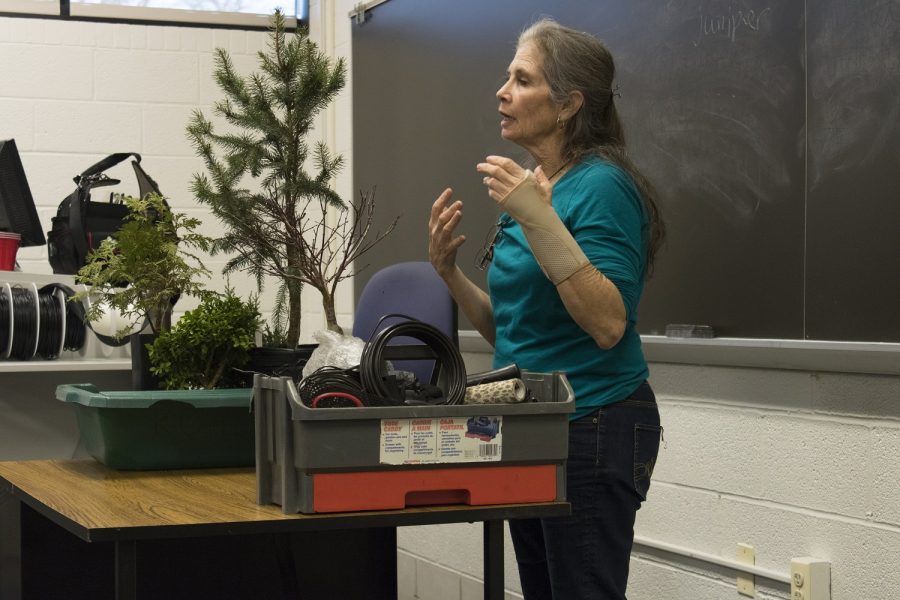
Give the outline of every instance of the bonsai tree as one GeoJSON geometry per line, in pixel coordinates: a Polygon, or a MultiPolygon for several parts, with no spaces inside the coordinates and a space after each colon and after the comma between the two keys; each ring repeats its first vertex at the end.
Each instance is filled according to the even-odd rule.
{"type": "Polygon", "coordinates": [[[258,52],[260,71],[244,79],[236,73],[227,51],[218,47],[215,53],[215,78],[226,99],[216,103],[213,110],[233,128],[233,133],[215,133],[213,123],[196,109],[186,130],[210,175],[195,174],[191,188],[199,202],[206,204],[225,226],[224,235],[213,243],[213,251],[233,254],[224,267],[225,274],[241,269],[252,274],[261,289],[266,275],[279,279],[275,308],[276,330],[286,320],[286,339],[290,347],[296,346],[300,336],[302,284],[308,283],[309,262],[317,259],[309,250],[311,242],[305,238],[307,219],[324,219],[327,209],[347,210],[343,202],[329,185],[342,164],[342,157],[332,155],[324,143],[318,142],[311,154],[306,140],[318,112],[329,104],[345,84],[345,66],[342,59],[333,64],[302,31],[287,36],[282,11],[275,10],[268,50],[258,52]],[[252,177],[258,189],[252,190],[242,187],[246,175],[252,177]],[[322,206],[323,214],[306,213],[312,201],[322,206]],[[309,174],[305,165],[310,158],[314,168],[309,174]]]}
{"type": "Polygon", "coordinates": [[[396,222],[370,240],[369,235],[374,207],[374,194],[361,194],[359,201],[349,208],[330,185],[344,162],[340,155],[332,155],[324,143],[318,142],[311,151],[306,140],[318,112],[329,104],[345,84],[345,66],[342,59],[332,63],[301,30],[295,35],[286,35],[283,13],[276,9],[267,52],[258,52],[260,71],[244,79],[236,73],[228,53],[220,47],[215,54],[215,78],[226,98],[214,105],[214,113],[229,123],[231,133],[216,133],[213,123],[197,109],[186,131],[210,174],[195,174],[191,188],[199,202],[208,205],[224,226],[224,235],[213,243],[213,251],[231,254],[223,272],[246,271],[254,276],[260,290],[267,275],[278,279],[273,315],[274,327],[268,330],[267,339],[280,341],[292,348],[297,346],[301,332],[301,287],[307,283],[320,292],[328,329],[339,331],[334,306],[336,284],[354,274],[350,270],[356,259],[390,232],[396,222]],[[328,225],[328,211],[337,212],[336,224],[328,225]],[[244,187],[248,174],[255,183],[255,190],[244,187]],[[312,173],[306,170],[308,161],[312,163],[312,173]]]}
{"type": "MultiPolygon", "coordinates": [[[[350,209],[337,214],[335,223],[331,226],[325,219],[309,220],[303,224],[302,229],[306,258],[299,266],[300,280],[313,286],[321,295],[328,329],[343,334],[342,328],[336,322],[335,297],[338,284],[355,273],[352,269],[354,262],[391,232],[395,227],[399,218],[395,218],[385,231],[376,233],[373,237],[369,236],[375,212],[375,196],[373,191],[368,193],[360,192],[359,198],[350,209]]],[[[324,212],[323,200],[319,198],[316,210],[324,212]]],[[[310,210],[311,201],[304,206],[304,213],[310,210]]]]}
{"type": "MultiPolygon", "coordinates": [[[[206,293],[198,280],[210,274],[194,251],[209,252],[211,240],[195,231],[200,224],[199,220],[171,210],[164,197],[157,194],[149,194],[144,198],[125,197],[124,201],[129,209],[129,215],[117,233],[106,239],[88,257],[87,262],[76,275],[76,281],[87,286],[87,290],[80,293],[81,297],[88,296],[93,300],[86,314],[89,321],[99,320],[106,306],[117,309],[121,315],[134,321],[146,318],[153,333],[165,332],[171,328],[174,300],[181,294],[202,297],[206,293]]],[[[117,337],[121,337],[130,330],[126,327],[117,331],[117,337]]]]}
{"type": "Polygon", "coordinates": [[[260,315],[256,298],[245,301],[235,295],[231,287],[222,295],[213,293],[206,296],[197,308],[185,313],[169,331],[161,334],[149,348],[151,369],[165,389],[211,389],[230,384],[231,369],[245,366],[250,359],[249,351],[254,345],[255,334],[260,326],[260,315]]]}

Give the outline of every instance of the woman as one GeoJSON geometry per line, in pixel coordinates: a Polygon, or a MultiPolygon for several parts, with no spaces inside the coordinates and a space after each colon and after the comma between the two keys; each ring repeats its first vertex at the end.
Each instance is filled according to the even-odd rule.
{"type": "Polygon", "coordinates": [[[462,217],[462,205],[447,188],[435,202],[431,211],[429,253],[431,262],[470,321],[495,348],[494,363],[497,367],[515,363],[528,371],[565,371],[575,391],[576,409],[570,424],[566,495],[574,510],[570,517],[510,521],[510,527],[525,599],[624,599],[636,511],[646,496],[662,430],[634,320],[644,281],[664,234],[651,186],[626,156],[622,129],[615,106],[613,59],[597,39],[545,18],[523,32],[503,86],[498,90],[501,136],[525,148],[536,164],[533,174],[509,158],[490,156],[477,166],[490,196],[504,211],[488,248],[490,295],[478,288],[456,265],[457,250],[466,239],[454,232],[462,217]]]}

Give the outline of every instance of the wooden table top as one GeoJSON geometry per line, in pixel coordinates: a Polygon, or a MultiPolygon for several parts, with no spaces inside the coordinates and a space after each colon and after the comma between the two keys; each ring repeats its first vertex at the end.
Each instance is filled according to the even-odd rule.
{"type": "Polygon", "coordinates": [[[404,510],[324,514],[283,514],[280,506],[256,504],[256,481],[254,468],[153,471],[116,471],[90,459],[0,462],[0,477],[7,483],[0,485],[0,496],[10,493],[71,532],[88,541],[174,537],[208,534],[251,533],[314,529],[416,525],[569,514],[569,505],[565,502],[487,506],[442,506],[409,508],[404,510]]]}

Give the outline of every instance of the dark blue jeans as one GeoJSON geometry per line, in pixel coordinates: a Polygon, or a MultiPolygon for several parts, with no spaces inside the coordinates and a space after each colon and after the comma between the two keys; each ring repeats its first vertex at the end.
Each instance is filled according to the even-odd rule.
{"type": "Polygon", "coordinates": [[[645,383],[626,399],[603,407],[569,425],[569,454],[566,468],[568,501],[572,503],[572,516],[554,518],[510,520],[509,526],[515,550],[525,600],[625,600],[635,516],[649,489],[650,479],[657,457],[662,430],[655,398],[649,384],[645,383]]]}

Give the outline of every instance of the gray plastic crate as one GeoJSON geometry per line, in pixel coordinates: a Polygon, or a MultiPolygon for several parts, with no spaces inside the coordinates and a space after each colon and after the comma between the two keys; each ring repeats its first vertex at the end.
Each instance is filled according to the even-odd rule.
{"type": "MultiPolygon", "coordinates": [[[[564,374],[525,372],[521,377],[538,401],[515,404],[341,408],[309,408],[302,403],[291,378],[256,375],[254,379],[254,400],[257,488],[258,504],[279,504],[285,514],[324,512],[315,499],[318,475],[337,473],[373,473],[377,482],[379,473],[421,471],[431,469],[450,469],[443,472],[452,474],[454,469],[496,469],[482,472],[491,476],[513,466],[553,468],[555,474],[555,500],[565,500],[565,462],[568,451],[568,415],[575,411],[574,394],[564,374]],[[382,419],[437,419],[450,418],[499,417],[502,422],[502,450],[500,459],[489,462],[457,462],[445,459],[438,463],[416,464],[386,464],[381,462],[382,442],[382,419]]],[[[527,501],[511,497],[500,503],[527,501]]],[[[361,506],[353,510],[366,510],[380,507],[361,506]]],[[[358,496],[364,498],[367,490],[361,489],[358,496]]]]}

